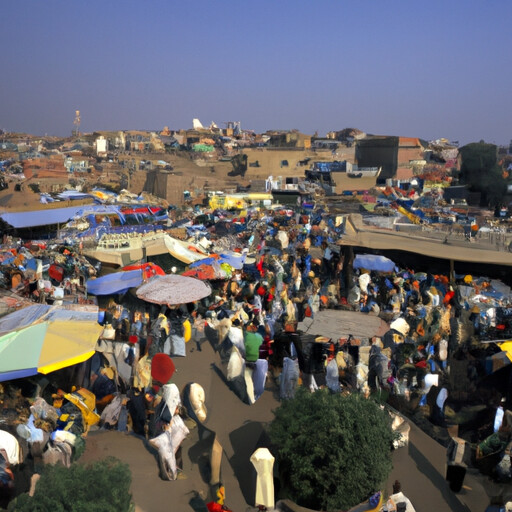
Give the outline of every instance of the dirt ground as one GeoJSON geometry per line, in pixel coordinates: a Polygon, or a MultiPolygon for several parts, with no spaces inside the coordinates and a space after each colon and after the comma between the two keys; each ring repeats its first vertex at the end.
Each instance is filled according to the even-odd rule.
{"type": "MultiPolygon", "coordinates": [[[[226,489],[226,503],[234,512],[246,512],[254,502],[256,474],[249,459],[256,448],[267,441],[264,430],[273,418],[273,412],[279,405],[277,385],[274,381],[267,380],[265,392],[253,406],[245,405],[229,388],[224,379],[218,354],[214,352],[209,342],[203,341],[199,352],[194,341],[187,343],[187,357],[173,359],[177,368],[172,380],[181,390],[189,383],[197,382],[205,389],[208,414],[203,428],[216,432],[223,449],[221,469],[221,479],[226,489]]],[[[111,454],[129,465],[132,473],[131,493],[139,512],[194,511],[193,498],[197,492],[208,501],[211,497],[205,465],[207,449],[199,439],[199,428],[194,428],[182,444],[182,466],[186,478],[175,481],[160,480],[156,452],[148,446],[147,441],[134,435],[112,431],[99,431],[89,433],[84,454],[80,460],[86,462],[100,460],[111,454]]],[[[394,480],[399,479],[402,483],[404,492],[412,501],[417,512],[442,511],[482,511],[487,503],[487,495],[473,476],[468,475],[465,486],[459,496],[451,492],[445,479],[445,448],[412,425],[409,447],[400,448],[393,452],[393,469],[383,490],[390,494],[394,480]]],[[[383,326],[368,322],[369,316],[360,313],[343,312],[344,329],[358,337],[381,333],[383,326]]],[[[335,331],[340,319],[327,310],[323,323],[325,329],[320,325],[309,330],[311,334],[335,331]]]]}
{"type": "MultiPolygon", "coordinates": [[[[234,511],[245,511],[248,503],[252,503],[254,494],[253,470],[249,458],[255,449],[264,428],[273,418],[273,409],[279,406],[273,385],[267,382],[267,389],[261,398],[252,406],[244,404],[226,385],[217,356],[208,342],[203,342],[199,352],[195,342],[187,343],[187,356],[183,358],[175,357],[176,373],[171,380],[182,390],[188,383],[197,382],[205,389],[208,415],[203,426],[216,432],[223,451],[221,477],[226,489],[226,502],[234,511]]],[[[205,450],[199,439],[198,428],[194,428],[182,445],[183,468],[186,479],[174,481],[165,481],[159,478],[158,463],[154,452],[143,439],[132,435],[116,432],[93,432],[88,435],[86,451],[81,460],[85,462],[101,459],[109,455],[115,456],[128,464],[132,472],[132,493],[139,510],[147,512],[182,511],[193,510],[189,504],[196,491],[209,498],[209,486],[205,478],[204,470],[205,450]]]]}
{"type": "MultiPolygon", "coordinates": [[[[243,403],[229,388],[224,378],[220,359],[208,341],[201,341],[201,351],[193,340],[187,344],[187,357],[173,357],[177,369],[172,380],[182,391],[188,383],[198,382],[205,390],[208,415],[203,427],[215,431],[223,448],[221,477],[226,489],[226,503],[236,512],[243,512],[253,503],[255,490],[255,472],[248,458],[265,438],[264,430],[273,418],[273,412],[279,405],[277,384],[272,380],[267,380],[265,393],[251,406],[243,403]]],[[[182,444],[183,469],[187,479],[169,482],[160,479],[156,453],[144,439],[126,433],[99,431],[89,433],[85,453],[81,460],[87,462],[101,459],[112,454],[128,464],[132,472],[132,490],[133,498],[140,511],[157,512],[170,510],[169,503],[173,504],[172,510],[183,511],[193,510],[189,503],[196,490],[208,499],[210,491],[204,469],[205,449],[199,438],[199,429],[195,428],[182,444]]],[[[352,312],[340,312],[346,330],[355,335],[364,337],[383,333],[383,321],[376,317],[367,322],[368,318],[352,312]]],[[[326,311],[324,322],[334,331],[340,319],[326,311]]],[[[323,334],[325,325],[307,325],[309,334],[323,334]]]]}

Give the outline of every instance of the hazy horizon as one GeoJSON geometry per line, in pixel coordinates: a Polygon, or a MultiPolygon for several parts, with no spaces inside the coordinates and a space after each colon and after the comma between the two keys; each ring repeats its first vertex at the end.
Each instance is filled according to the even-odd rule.
{"type": "Polygon", "coordinates": [[[491,3],[474,0],[433,1],[420,4],[398,0],[355,2],[263,1],[250,3],[223,1],[171,2],[163,0],[110,3],[93,0],[84,3],[49,0],[4,0],[0,62],[3,73],[0,129],[42,135],[70,136],[75,110],[81,110],[83,132],[138,129],[151,130],[192,128],[192,118],[199,118],[205,127],[213,121],[221,128],[226,121],[241,121],[243,129],[252,129],[259,133],[273,129],[297,129],[303,133],[324,135],[329,131],[352,127],[373,134],[418,137],[428,140],[444,137],[464,143],[482,140],[506,146],[512,138],[512,118],[510,99],[512,32],[508,26],[512,16],[512,2],[501,0],[491,3]]]}

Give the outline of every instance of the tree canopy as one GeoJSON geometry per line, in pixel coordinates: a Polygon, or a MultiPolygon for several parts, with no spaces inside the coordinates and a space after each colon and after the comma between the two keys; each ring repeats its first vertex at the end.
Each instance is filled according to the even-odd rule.
{"type": "Polygon", "coordinates": [[[347,509],[365,500],[372,493],[380,488],[392,469],[391,454],[393,438],[390,416],[374,402],[356,394],[346,396],[330,393],[326,390],[310,393],[300,387],[295,398],[284,402],[275,412],[275,418],[270,426],[270,437],[276,449],[283,478],[292,499],[302,506],[324,510],[347,509]]]}
{"type": "Polygon", "coordinates": [[[472,191],[478,191],[482,193],[482,204],[494,206],[502,202],[507,191],[507,184],[500,167],[497,162],[497,146],[481,141],[477,143],[471,143],[459,149],[462,159],[460,181],[467,185],[472,191]]]}
{"type": "Polygon", "coordinates": [[[8,508],[17,512],[37,512],[41,511],[64,512],[128,512],[132,508],[130,491],[131,479],[131,474],[128,466],[117,459],[111,457],[88,465],[73,463],[69,469],[59,464],[54,466],[45,466],[33,497],[22,493],[8,508]]]}

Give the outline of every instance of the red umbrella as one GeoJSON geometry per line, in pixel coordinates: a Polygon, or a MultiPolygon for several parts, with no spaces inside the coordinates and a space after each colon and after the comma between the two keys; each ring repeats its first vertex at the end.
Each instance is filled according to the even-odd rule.
{"type": "Polygon", "coordinates": [[[159,266],[151,262],[147,262],[147,263],[131,265],[122,268],[123,271],[137,270],[141,270],[143,273],[143,279],[149,279],[156,275],[165,275],[164,270],[159,266]]]}
{"type": "Polygon", "coordinates": [[[162,384],[166,384],[172,377],[175,371],[175,366],[170,356],[166,354],[162,353],[158,353],[154,355],[151,361],[151,375],[154,380],[162,384]]]}

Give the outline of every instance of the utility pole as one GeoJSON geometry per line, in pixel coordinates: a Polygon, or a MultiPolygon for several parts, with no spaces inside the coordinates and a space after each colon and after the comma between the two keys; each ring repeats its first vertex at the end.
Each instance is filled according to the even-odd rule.
{"type": "Polygon", "coordinates": [[[77,110],[75,112],[75,116],[74,123],[73,121],[74,127],[73,132],[72,132],[75,137],[79,137],[80,135],[80,129],[81,119],[80,112],[81,111],[77,110]]]}

